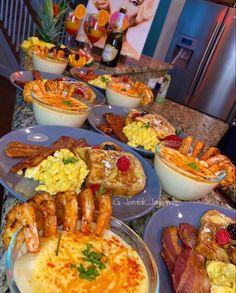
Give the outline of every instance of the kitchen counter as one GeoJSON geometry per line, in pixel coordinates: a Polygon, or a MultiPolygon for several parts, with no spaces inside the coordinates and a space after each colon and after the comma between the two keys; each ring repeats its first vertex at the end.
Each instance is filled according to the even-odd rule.
{"type": "MultiPolygon", "coordinates": [[[[198,139],[206,141],[206,146],[216,145],[227,129],[227,125],[218,120],[190,109],[184,106],[175,103],[167,99],[164,104],[155,104],[145,108],[151,112],[156,112],[160,113],[172,123],[175,127],[181,127],[182,130],[198,139]]],[[[32,106],[23,102],[21,91],[17,90],[17,95],[15,109],[13,118],[12,129],[17,129],[37,125],[33,115],[32,106]]],[[[158,204],[156,202],[152,212],[138,219],[128,222],[128,225],[141,236],[143,235],[144,229],[147,222],[155,211],[162,207],[174,204],[179,201],[174,199],[162,191],[162,195],[158,204]]],[[[227,200],[220,194],[214,191],[212,191],[202,199],[198,201],[221,206],[230,207],[227,200]]],[[[0,256],[2,256],[0,262],[0,292],[2,293],[9,292],[4,271],[4,260],[2,243],[0,239],[0,256]]],[[[7,213],[18,201],[17,199],[12,196],[9,192],[6,192],[4,198],[2,217],[2,228],[4,225],[4,218],[7,213]]],[[[135,72],[142,70],[136,65],[134,64],[135,72]]],[[[150,67],[144,70],[150,70],[150,72],[155,72],[150,67]]],[[[130,70],[127,64],[127,68],[122,70],[127,70],[126,73],[130,70]]],[[[148,161],[153,165],[153,160],[149,159],[148,161]]],[[[29,64],[25,66],[30,70],[29,64]]],[[[85,128],[90,128],[87,124],[85,128]]]]}

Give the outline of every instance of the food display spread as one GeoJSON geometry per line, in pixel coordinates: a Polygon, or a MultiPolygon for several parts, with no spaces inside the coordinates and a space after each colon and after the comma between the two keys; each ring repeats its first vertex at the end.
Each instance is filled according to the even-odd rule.
{"type": "Polygon", "coordinates": [[[235,220],[216,210],[208,210],[199,220],[199,228],[193,226],[188,223],[181,223],[178,227],[173,225],[165,228],[162,235],[162,240],[163,248],[161,254],[170,274],[170,281],[172,282],[173,292],[195,292],[210,293],[227,292],[231,293],[235,292],[236,286],[236,250],[235,246],[236,234],[236,224],[235,220]]]}

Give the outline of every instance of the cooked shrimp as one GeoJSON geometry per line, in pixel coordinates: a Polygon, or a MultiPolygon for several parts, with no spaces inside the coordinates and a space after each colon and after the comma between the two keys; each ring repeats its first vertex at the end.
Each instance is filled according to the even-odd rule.
{"type": "Polygon", "coordinates": [[[78,199],[79,205],[82,211],[81,230],[81,232],[86,234],[89,233],[90,229],[90,224],[92,223],[95,210],[95,207],[93,194],[91,189],[89,188],[87,188],[80,192],[79,196],[78,194],[78,199]]]}
{"type": "Polygon", "coordinates": [[[68,88],[68,91],[66,96],[67,98],[71,98],[74,92],[76,87],[74,87],[76,86],[71,84],[68,88]]]}
{"type": "Polygon", "coordinates": [[[201,159],[201,160],[205,160],[204,161],[209,159],[210,158],[219,154],[220,152],[220,150],[214,147],[210,147],[203,155],[201,159]]]}
{"type": "Polygon", "coordinates": [[[221,180],[219,186],[223,188],[223,189],[230,186],[234,183],[235,183],[236,177],[236,168],[232,163],[224,162],[226,161],[221,161],[221,162],[214,164],[208,169],[214,173],[225,170],[226,171],[226,175],[222,181],[221,180]]]}
{"type": "Polygon", "coordinates": [[[96,196],[97,201],[98,205],[98,214],[96,226],[95,230],[95,234],[99,236],[102,235],[102,234],[106,228],[107,228],[110,221],[111,216],[112,212],[112,203],[111,196],[107,194],[103,194],[105,195],[100,195],[96,196]]]}
{"type": "Polygon", "coordinates": [[[197,142],[194,147],[192,152],[191,156],[195,158],[199,155],[200,151],[202,150],[204,146],[204,142],[200,141],[197,141],[197,142]]]}
{"type": "Polygon", "coordinates": [[[47,80],[45,83],[45,87],[46,91],[50,92],[51,93],[55,94],[57,89],[57,82],[51,80],[47,80]]]}
{"type": "Polygon", "coordinates": [[[69,191],[65,191],[67,192],[60,192],[56,194],[55,201],[56,207],[56,211],[58,222],[59,225],[63,224],[63,230],[73,232],[75,231],[77,222],[78,220],[78,206],[77,195],[75,192],[69,191]]]}
{"type": "Polygon", "coordinates": [[[58,95],[62,95],[63,92],[65,87],[65,83],[62,81],[58,81],[57,84],[57,93],[58,95]]]}
{"type": "Polygon", "coordinates": [[[187,155],[192,143],[193,138],[191,137],[193,136],[189,136],[183,139],[180,147],[179,150],[181,153],[187,155]]]}
{"type": "Polygon", "coordinates": [[[221,163],[219,162],[231,163],[230,159],[226,156],[219,154],[218,155],[208,158],[210,159],[205,160],[208,165],[208,166],[212,166],[214,164],[221,163]]]}
{"type": "Polygon", "coordinates": [[[27,82],[24,87],[23,93],[24,101],[27,102],[32,102],[32,93],[39,98],[44,98],[42,97],[46,94],[44,84],[42,80],[35,80],[33,81],[27,82]]]}
{"type": "Polygon", "coordinates": [[[48,237],[56,235],[57,231],[57,224],[56,209],[54,199],[49,193],[44,192],[44,193],[34,195],[28,202],[32,205],[36,213],[36,219],[38,227],[39,230],[43,229],[43,233],[45,237],[48,237]]]}
{"type": "Polygon", "coordinates": [[[27,248],[30,253],[35,253],[39,251],[40,247],[40,242],[39,235],[37,227],[36,219],[36,215],[34,209],[30,204],[26,203],[22,203],[17,205],[11,209],[6,218],[6,225],[2,237],[5,250],[7,248],[13,236],[18,229],[22,226],[23,228],[24,235],[27,248]]]}

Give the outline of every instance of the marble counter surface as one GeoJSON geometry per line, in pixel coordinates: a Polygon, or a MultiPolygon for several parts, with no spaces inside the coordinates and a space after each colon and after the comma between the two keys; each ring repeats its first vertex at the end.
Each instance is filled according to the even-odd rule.
{"type": "MultiPolygon", "coordinates": [[[[225,124],[215,119],[190,109],[167,100],[163,105],[154,104],[146,109],[152,112],[159,112],[170,121],[173,125],[181,127],[185,132],[197,137],[197,139],[207,139],[207,145],[215,145],[226,130],[227,128],[225,124]]],[[[15,109],[13,119],[12,129],[16,129],[37,125],[33,115],[32,106],[23,102],[22,96],[21,92],[17,90],[17,95],[15,109]]],[[[149,220],[153,213],[162,207],[176,203],[178,200],[174,199],[162,191],[162,195],[158,204],[154,206],[152,212],[138,219],[129,222],[128,225],[142,237],[146,223],[149,220]]],[[[230,207],[226,199],[216,192],[212,191],[199,201],[204,203],[215,204],[221,206],[230,207]]],[[[4,293],[9,291],[6,280],[4,269],[4,253],[1,241],[0,239],[0,254],[1,258],[0,267],[0,292],[4,293]]],[[[18,203],[18,200],[13,197],[10,193],[6,192],[4,200],[2,218],[2,228],[4,225],[4,218],[7,213],[14,205],[18,203]]],[[[149,159],[149,160],[152,165],[153,161],[149,159]]],[[[86,127],[90,127],[87,124],[86,127]]]]}

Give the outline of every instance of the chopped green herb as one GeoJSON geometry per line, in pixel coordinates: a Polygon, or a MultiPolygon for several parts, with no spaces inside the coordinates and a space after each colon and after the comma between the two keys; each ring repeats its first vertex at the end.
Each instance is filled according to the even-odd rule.
{"type": "Polygon", "coordinates": [[[105,82],[109,79],[104,76],[101,76],[101,81],[103,82],[105,82]]]}
{"type": "Polygon", "coordinates": [[[76,265],[74,264],[70,264],[70,268],[76,268],[76,265]]]}
{"type": "Polygon", "coordinates": [[[72,164],[76,163],[77,161],[78,163],[78,159],[74,157],[70,157],[66,159],[63,159],[63,163],[66,165],[71,163],[72,164]]]}
{"type": "Polygon", "coordinates": [[[175,135],[178,136],[180,136],[181,132],[181,129],[176,129],[175,131],[175,135]]]}
{"type": "Polygon", "coordinates": [[[146,122],[148,123],[144,123],[143,127],[145,128],[149,128],[151,126],[150,122],[146,122]]]}
{"type": "Polygon", "coordinates": [[[121,91],[126,92],[128,90],[125,88],[121,88],[121,91]]]}
{"type": "Polygon", "coordinates": [[[87,244],[86,247],[86,249],[82,251],[82,254],[86,257],[83,260],[90,262],[94,265],[96,264],[100,270],[106,267],[106,265],[102,262],[102,258],[106,257],[104,253],[95,252],[90,250],[94,247],[93,246],[92,244],[87,244]]]}
{"type": "Polygon", "coordinates": [[[59,233],[58,242],[57,241],[56,255],[57,257],[59,254],[59,249],[62,235],[62,233],[59,233]]]}
{"type": "Polygon", "coordinates": [[[197,165],[194,163],[187,163],[188,166],[193,169],[198,169],[197,165]]]}
{"type": "Polygon", "coordinates": [[[67,106],[72,107],[73,106],[71,102],[67,100],[63,100],[62,103],[67,106]]]}
{"type": "Polygon", "coordinates": [[[76,269],[78,269],[80,278],[85,279],[89,281],[91,281],[95,280],[98,275],[99,277],[99,272],[96,266],[94,265],[93,264],[86,269],[83,264],[80,264],[78,268],[76,269]]]}
{"type": "Polygon", "coordinates": [[[99,188],[98,192],[97,190],[95,194],[97,195],[101,195],[106,193],[106,190],[104,186],[102,184],[99,188]]]}

